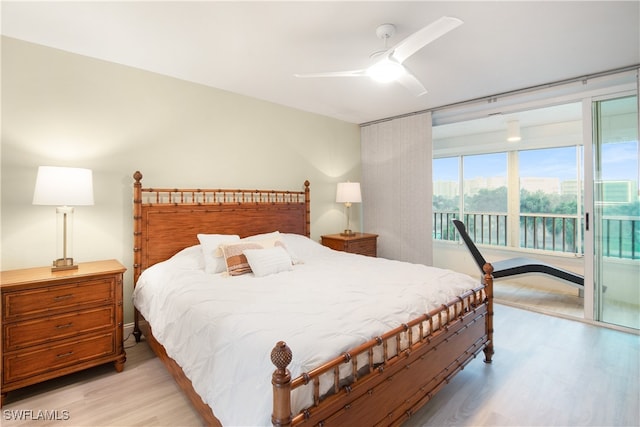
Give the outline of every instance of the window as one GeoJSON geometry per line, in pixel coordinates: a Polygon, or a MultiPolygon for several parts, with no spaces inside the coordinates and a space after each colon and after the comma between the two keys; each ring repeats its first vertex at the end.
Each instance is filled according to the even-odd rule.
{"type": "Polygon", "coordinates": [[[507,153],[492,153],[490,154],[463,156],[464,184],[464,221],[467,225],[467,231],[476,243],[506,245],[506,225],[508,198],[507,185],[507,153]]]}
{"type": "Polygon", "coordinates": [[[518,151],[519,164],[520,230],[519,237],[521,247],[528,248],[577,253],[576,244],[579,240],[578,235],[579,219],[578,200],[581,194],[581,181],[577,175],[578,147],[561,147],[557,148],[518,151]]]}
{"type": "MultiPolygon", "coordinates": [[[[505,116],[490,116],[485,118],[434,127],[433,193],[434,239],[457,240],[457,235],[448,225],[453,217],[463,219],[471,236],[475,243],[570,253],[582,253],[581,236],[582,176],[580,176],[582,159],[582,136],[581,103],[572,103],[518,113],[522,141],[515,143],[506,142],[506,123],[512,118],[505,116]]],[[[616,188],[616,195],[625,189],[616,188]]]]}
{"type": "Polygon", "coordinates": [[[433,164],[434,183],[433,196],[434,228],[434,238],[441,240],[456,240],[456,234],[450,221],[454,218],[464,218],[471,236],[478,243],[506,245],[506,224],[508,199],[507,188],[507,153],[493,153],[489,154],[434,159],[433,164]],[[460,174],[459,166],[461,159],[463,175],[463,213],[460,212],[461,200],[460,182],[458,178],[460,174]]]}
{"type": "Polygon", "coordinates": [[[454,218],[459,218],[460,202],[459,167],[459,158],[455,157],[450,158],[434,159],[433,164],[433,174],[434,178],[433,187],[433,199],[432,203],[434,215],[434,239],[443,240],[455,240],[455,232],[450,221],[454,218]]]}

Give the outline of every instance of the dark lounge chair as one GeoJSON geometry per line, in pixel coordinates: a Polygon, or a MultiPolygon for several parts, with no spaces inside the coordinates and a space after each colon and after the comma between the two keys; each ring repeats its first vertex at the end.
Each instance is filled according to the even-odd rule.
{"type": "MultiPolygon", "coordinates": [[[[580,289],[581,296],[584,288],[584,277],[580,275],[531,258],[518,257],[490,263],[494,267],[493,276],[495,279],[517,275],[532,273],[540,273],[549,275],[566,281],[580,289]]],[[[454,219],[453,222],[464,242],[471,253],[481,272],[483,267],[487,262],[467,233],[465,226],[460,220],[454,219]]]]}

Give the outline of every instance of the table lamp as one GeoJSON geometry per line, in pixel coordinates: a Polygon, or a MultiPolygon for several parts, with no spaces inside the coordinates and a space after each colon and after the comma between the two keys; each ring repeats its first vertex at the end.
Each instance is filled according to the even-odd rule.
{"type": "Polygon", "coordinates": [[[72,255],[73,216],[74,206],[94,204],[93,194],[92,173],[91,169],[62,167],[39,166],[37,176],[33,199],[33,205],[47,205],[56,206],[57,226],[57,257],[53,262],[52,271],[67,270],[79,268],[74,262],[72,255]]]}
{"type": "Polygon", "coordinates": [[[337,184],[336,201],[338,203],[344,203],[346,208],[347,216],[347,224],[345,230],[340,234],[344,236],[352,236],[356,234],[350,229],[350,208],[353,203],[361,203],[361,194],[360,183],[356,182],[345,182],[337,184]]]}

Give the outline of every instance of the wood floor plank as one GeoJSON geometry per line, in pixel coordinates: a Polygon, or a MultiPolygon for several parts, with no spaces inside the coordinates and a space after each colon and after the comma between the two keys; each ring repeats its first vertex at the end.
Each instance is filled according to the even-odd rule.
{"type": "Polygon", "coordinates": [[[407,427],[418,426],[640,426],[640,336],[496,304],[495,328],[495,341],[496,351],[491,365],[472,363],[407,423],[407,427]]]}
{"type": "MultiPolygon", "coordinates": [[[[406,423],[405,427],[430,426],[640,426],[640,336],[497,304],[495,308],[495,354],[492,365],[483,364],[481,357],[471,363],[406,423]]],[[[127,361],[123,373],[116,373],[111,364],[95,368],[10,393],[2,410],[2,426],[182,426],[200,426],[200,419],[161,364],[144,342],[136,345],[132,338],[126,341],[127,361]],[[69,420],[51,421],[15,420],[12,414],[27,411],[42,411],[68,411],[69,420]]]]}

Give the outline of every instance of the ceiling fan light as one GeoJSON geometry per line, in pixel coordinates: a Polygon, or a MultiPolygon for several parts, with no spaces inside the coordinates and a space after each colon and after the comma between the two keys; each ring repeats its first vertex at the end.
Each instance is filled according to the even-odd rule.
{"type": "Polygon", "coordinates": [[[377,82],[385,83],[394,81],[398,79],[401,75],[405,73],[404,67],[400,64],[394,61],[388,59],[384,59],[375,63],[367,69],[367,75],[377,82]]]}

